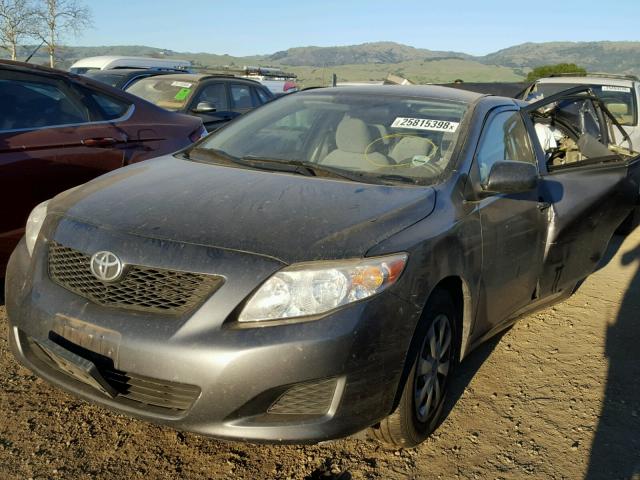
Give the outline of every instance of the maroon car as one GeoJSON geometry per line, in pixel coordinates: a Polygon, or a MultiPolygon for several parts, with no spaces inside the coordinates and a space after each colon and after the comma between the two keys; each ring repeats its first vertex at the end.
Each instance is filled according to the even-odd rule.
{"type": "Polygon", "coordinates": [[[23,234],[26,219],[34,206],[58,193],[116,168],[179,150],[206,134],[200,119],[167,111],[134,96],[88,79],[61,71],[10,61],[0,61],[0,204],[2,208],[0,219],[0,280],[4,277],[6,264],[11,252],[23,234]]]}

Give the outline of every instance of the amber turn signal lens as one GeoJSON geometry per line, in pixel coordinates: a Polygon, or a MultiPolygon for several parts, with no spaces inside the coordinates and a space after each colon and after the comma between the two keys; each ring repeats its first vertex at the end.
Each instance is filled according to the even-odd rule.
{"type": "Polygon", "coordinates": [[[353,277],[352,281],[354,285],[359,285],[370,290],[376,290],[384,283],[385,277],[383,269],[377,266],[368,266],[361,270],[353,277]]]}

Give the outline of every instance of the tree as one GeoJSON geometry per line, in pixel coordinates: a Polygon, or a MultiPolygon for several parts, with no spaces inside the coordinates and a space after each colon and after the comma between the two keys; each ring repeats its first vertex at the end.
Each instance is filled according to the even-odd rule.
{"type": "Polygon", "coordinates": [[[29,0],[0,0],[0,47],[9,50],[11,55],[11,60],[17,60],[17,49],[21,40],[30,36],[33,32],[32,28],[34,21],[34,10],[29,0]]]}
{"type": "Polygon", "coordinates": [[[40,8],[36,10],[36,14],[38,21],[37,35],[47,47],[51,67],[55,67],[55,53],[60,41],[66,35],[71,34],[77,34],[85,28],[91,25],[91,15],[89,9],[77,0],[42,0],[42,4],[40,8]]]}
{"type": "Polygon", "coordinates": [[[553,74],[567,73],[586,74],[587,72],[584,68],[580,67],[573,63],[559,63],[559,64],[539,66],[535,68],[530,72],[528,74],[526,80],[532,82],[539,78],[547,77],[553,74]]]}

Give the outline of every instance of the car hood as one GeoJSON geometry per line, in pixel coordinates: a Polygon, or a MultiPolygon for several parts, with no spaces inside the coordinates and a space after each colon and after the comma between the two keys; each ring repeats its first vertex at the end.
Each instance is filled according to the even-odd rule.
{"type": "Polygon", "coordinates": [[[332,259],[364,256],[371,247],[429,215],[435,207],[435,190],[430,187],[372,185],[354,182],[221,166],[196,162],[165,156],[115,171],[56,197],[50,205],[50,212],[73,218],[101,227],[142,236],[254,253],[275,258],[287,263],[320,259],[332,259]]]}

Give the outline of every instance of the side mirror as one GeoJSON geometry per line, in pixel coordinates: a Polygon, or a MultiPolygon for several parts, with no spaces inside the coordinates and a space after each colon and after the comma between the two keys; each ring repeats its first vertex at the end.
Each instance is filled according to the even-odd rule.
{"type": "Polygon", "coordinates": [[[536,165],[526,162],[505,160],[496,162],[492,165],[487,182],[482,187],[484,193],[519,193],[529,191],[536,188],[538,181],[538,171],[536,165]]]}
{"type": "Polygon", "coordinates": [[[217,109],[216,105],[208,101],[200,101],[192,111],[195,113],[212,113],[217,111],[217,109]]]}

